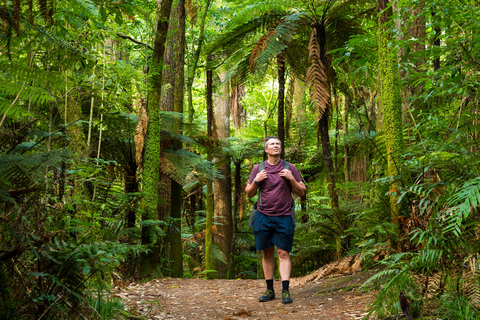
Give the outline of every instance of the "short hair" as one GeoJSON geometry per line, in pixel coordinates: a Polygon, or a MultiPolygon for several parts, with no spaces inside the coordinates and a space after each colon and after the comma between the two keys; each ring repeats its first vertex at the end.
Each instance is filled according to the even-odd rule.
{"type": "Polygon", "coordinates": [[[264,148],[268,147],[267,146],[267,142],[271,139],[276,139],[280,142],[280,146],[282,144],[281,140],[278,137],[274,136],[270,136],[266,138],[264,144],[264,148]]]}

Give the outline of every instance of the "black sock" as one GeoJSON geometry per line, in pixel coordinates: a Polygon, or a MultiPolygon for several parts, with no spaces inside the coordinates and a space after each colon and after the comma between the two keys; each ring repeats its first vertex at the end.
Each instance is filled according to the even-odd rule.
{"type": "Polygon", "coordinates": [[[284,290],[289,291],[289,280],[284,280],[286,281],[282,281],[282,290],[284,291],[286,291],[284,290]]]}
{"type": "Polygon", "coordinates": [[[274,291],[273,286],[273,279],[268,279],[270,280],[266,280],[267,288],[268,289],[274,291]]]}

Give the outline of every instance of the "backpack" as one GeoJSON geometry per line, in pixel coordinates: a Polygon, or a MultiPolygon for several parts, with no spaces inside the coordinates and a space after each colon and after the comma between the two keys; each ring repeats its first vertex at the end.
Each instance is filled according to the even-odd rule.
{"type": "MultiPolygon", "coordinates": [[[[263,209],[261,191],[260,186],[258,186],[259,193],[259,197],[252,210],[249,221],[249,227],[253,227],[253,222],[257,213],[257,212],[258,205],[260,205],[260,209],[263,209]]],[[[293,199],[292,200],[292,206],[291,210],[292,214],[292,218],[295,226],[296,219],[295,216],[295,203],[293,199]]],[[[283,165],[283,169],[291,170],[290,169],[290,163],[282,159],[283,165]]],[[[259,166],[259,172],[263,171],[265,168],[265,162],[262,162],[259,166]]]]}

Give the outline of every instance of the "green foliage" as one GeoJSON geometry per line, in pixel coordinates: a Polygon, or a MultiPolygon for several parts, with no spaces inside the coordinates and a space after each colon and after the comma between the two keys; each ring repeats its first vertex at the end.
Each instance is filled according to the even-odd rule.
{"type": "Polygon", "coordinates": [[[468,300],[461,296],[447,294],[440,299],[439,313],[441,314],[441,319],[455,319],[476,320],[480,319],[480,313],[477,308],[473,306],[468,300]]]}

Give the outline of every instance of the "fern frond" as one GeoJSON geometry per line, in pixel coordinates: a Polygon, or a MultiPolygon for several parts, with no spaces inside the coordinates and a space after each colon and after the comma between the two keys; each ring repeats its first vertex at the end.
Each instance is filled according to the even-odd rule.
{"type": "Polygon", "coordinates": [[[267,47],[267,41],[269,41],[271,36],[275,37],[276,35],[275,30],[270,30],[270,31],[261,37],[257,42],[257,43],[253,49],[252,49],[249,61],[250,69],[250,73],[251,71],[252,73],[255,68],[256,62],[259,56],[264,52],[267,47]]]}
{"type": "Polygon", "coordinates": [[[256,68],[266,66],[270,60],[283,52],[288,46],[284,43],[280,41],[279,40],[275,35],[271,35],[267,40],[267,45],[265,49],[259,56],[256,61],[256,65],[258,67],[256,68]]]}
{"type": "Polygon", "coordinates": [[[224,48],[228,48],[229,49],[237,47],[244,39],[245,35],[257,32],[264,28],[269,26],[279,20],[284,14],[282,13],[274,13],[265,15],[249,20],[245,23],[236,27],[231,31],[223,34],[214,41],[211,46],[210,45],[206,51],[208,55],[219,51],[224,48]]]}
{"type": "Polygon", "coordinates": [[[311,86],[310,95],[312,101],[316,107],[317,115],[319,120],[330,107],[330,88],[327,76],[327,67],[322,61],[320,55],[320,48],[317,39],[317,32],[316,28],[313,28],[311,34],[309,45],[309,66],[306,79],[306,84],[311,86]]]}
{"type": "Polygon", "coordinates": [[[25,26],[31,30],[35,31],[53,45],[55,45],[68,51],[76,55],[85,58],[92,59],[94,58],[85,53],[81,49],[76,48],[66,41],[39,25],[34,23],[32,24],[23,17],[21,19],[25,26]]]}
{"type": "Polygon", "coordinates": [[[94,17],[96,18],[100,16],[100,13],[98,8],[96,4],[91,0],[75,0],[81,7],[85,9],[89,17],[94,17]]]}
{"type": "Polygon", "coordinates": [[[190,21],[191,25],[195,25],[198,13],[198,3],[191,0],[186,0],[185,5],[186,13],[188,14],[190,21]]]}
{"type": "Polygon", "coordinates": [[[0,182],[0,190],[6,194],[8,190],[32,186],[43,182],[46,169],[52,167],[60,167],[62,161],[65,161],[70,155],[68,151],[64,150],[57,150],[44,153],[36,153],[28,155],[14,154],[0,155],[0,175],[2,178],[0,182]]]}
{"type": "Polygon", "coordinates": [[[470,215],[473,210],[477,209],[480,204],[480,177],[476,177],[466,182],[459,188],[458,192],[456,192],[448,199],[448,204],[453,205],[447,212],[445,223],[447,224],[445,230],[447,232],[453,232],[455,236],[460,237],[462,233],[462,224],[470,215]]]}
{"type": "Polygon", "coordinates": [[[310,19],[308,15],[304,12],[300,12],[289,15],[282,19],[282,20],[275,29],[278,38],[286,42],[291,42],[296,34],[302,29],[309,26],[312,21],[310,19]]]}

